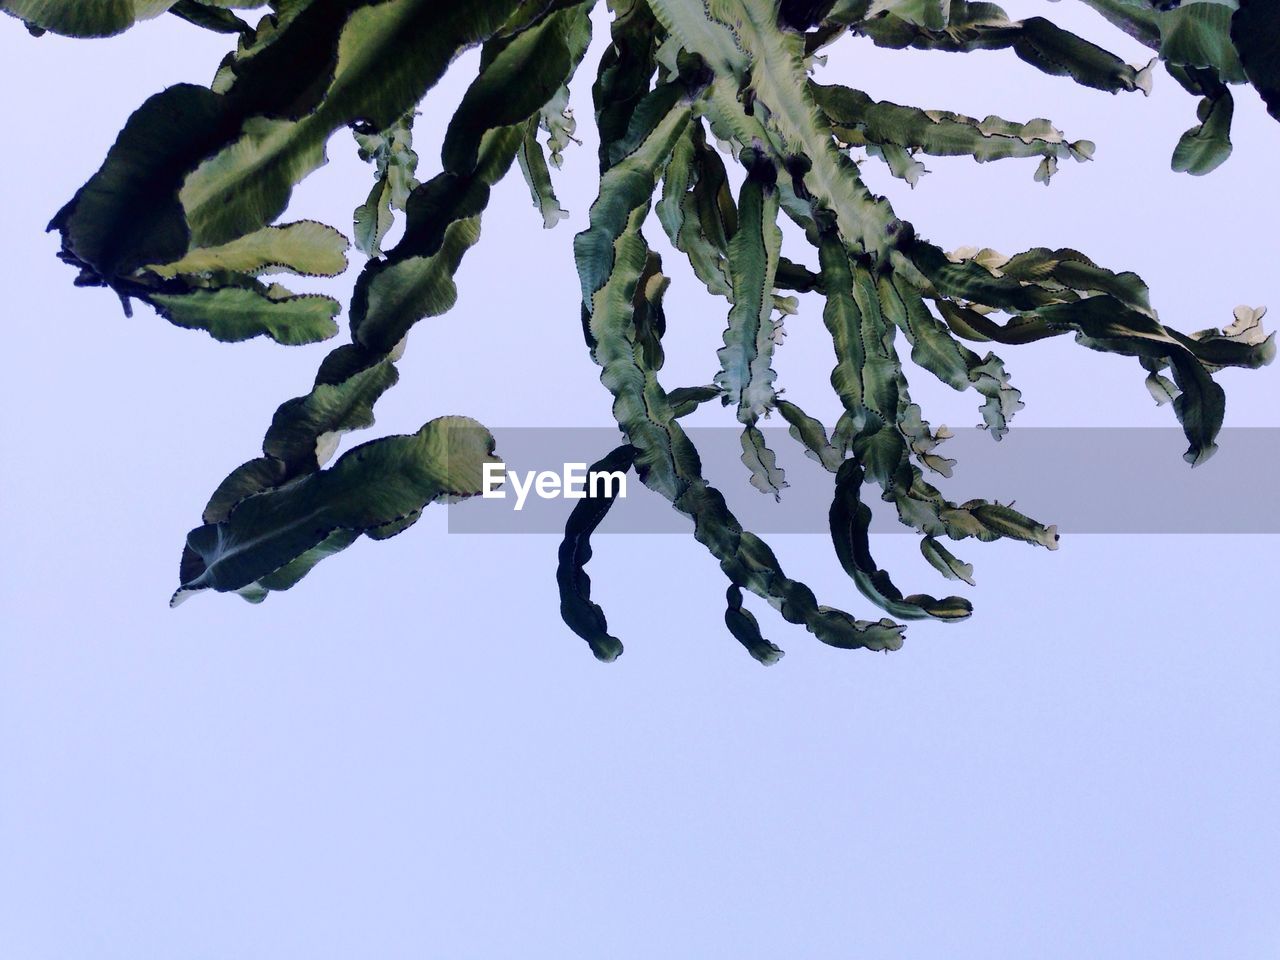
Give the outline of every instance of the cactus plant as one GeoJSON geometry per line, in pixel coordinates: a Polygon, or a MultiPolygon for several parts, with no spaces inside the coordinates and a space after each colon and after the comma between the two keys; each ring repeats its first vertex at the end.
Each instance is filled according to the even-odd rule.
{"type": "MultiPolygon", "coordinates": [[[[999,357],[967,343],[1013,345],[1070,334],[1084,347],[1136,357],[1157,400],[1170,401],[1196,465],[1213,453],[1226,402],[1214,371],[1268,364],[1276,351],[1256,309],[1240,308],[1229,326],[1184,335],[1160,322],[1139,276],[1103,267],[1076,250],[1036,248],[1009,257],[985,248],[944,251],[865,186],[858,163],[879,162],[914,184],[926,155],[1037,159],[1036,178],[1048,182],[1064,159],[1088,160],[1093,144],[1068,140],[1047,121],[1017,122],[877,101],[855,89],[820,82],[823,48],[850,32],[883,47],[957,52],[1007,48],[1033,68],[1111,93],[1149,91],[1157,61],[1199,101],[1198,121],[1173,148],[1173,169],[1205,175],[1230,155],[1231,84],[1251,83],[1280,118],[1280,5],[1262,0],[1084,0],[1153,51],[1152,63],[1133,65],[1041,17],[1014,21],[993,3],[930,0],[609,0],[611,35],[592,88],[599,139],[599,195],[572,246],[582,290],[581,324],[624,442],[596,466],[628,470],[685,516],[728,578],[726,626],[756,660],[772,664],[782,655],[742,603],[745,588],[833,647],[890,650],[901,646],[904,619],[962,620],[972,612],[967,599],[903,593],[870,556],[868,490],[875,489],[920,536],[923,555],[945,577],[972,583],[972,570],[940,540],[1011,538],[1054,549],[1057,530],[996,502],[951,502],[926,476],[951,469],[934,450],[947,433],[933,430],[911,398],[901,353],[951,387],[977,393],[985,426],[998,440],[1022,402],[999,357]],[[680,418],[712,399],[733,410],[753,485],[776,496],[786,484],[758,426],[775,411],[834,482],[829,524],[838,562],[883,617],[864,620],[820,603],[808,586],[787,576],[767,543],[743,527],[708,480],[680,418]],[[705,386],[662,383],[665,275],[644,230],[662,229],[712,296],[727,301],[718,370],[705,386]],[[818,291],[834,353],[830,379],[844,412],[830,428],[780,396],[773,361],[791,291],[818,291]],[[783,248],[782,217],[800,226],[817,269],[783,248]]],[[[563,219],[553,174],[575,133],[567,86],[588,52],[595,0],[271,0],[0,0],[33,33],[104,37],[165,13],[235,39],[209,87],[183,83],[156,93],[131,116],[98,171],[51,221],[78,284],[110,288],[129,312],[140,301],[171,322],[231,342],[262,335],[287,345],[335,337],[338,301],[289,290],[264,275],[332,276],[344,271],[349,243],[339,230],[309,221],[278,224],[295,186],[323,163],[332,137],[346,126],[375,170],[374,185],[353,215],[356,247],[368,257],[350,298],[349,340],[324,357],[310,392],[282,403],[264,436],[263,455],[236,468],[216,489],[184,549],[176,601],[207,588],[256,600],[296,584],[314,565],[362,536],[381,540],[408,529],[431,501],[476,495],[495,443],[483,426],[461,417],[434,418],[416,434],[369,441],[326,465],[346,433],[370,427],[414,325],[454,308],[458,265],[476,243],[493,186],[518,166],[546,228],[563,219]],[[419,183],[411,128],[414,110],[465,49],[480,47],[479,67],[440,143],[442,173],[419,183]],[[398,214],[404,234],[389,250],[382,247],[398,214]]],[[[564,620],[603,661],[622,652],[590,590],[590,538],[613,499],[588,496],[571,512],[557,567],[564,620]]]]}

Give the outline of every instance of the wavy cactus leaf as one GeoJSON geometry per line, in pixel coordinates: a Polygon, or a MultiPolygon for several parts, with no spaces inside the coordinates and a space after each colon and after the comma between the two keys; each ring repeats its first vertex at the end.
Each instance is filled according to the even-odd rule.
{"type": "Polygon", "coordinates": [[[963,53],[978,50],[1012,49],[1020,59],[1047,74],[1069,77],[1079,84],[1109,92],[1151,90],[1151,65],[1141,68],[1132,67],[1116,55],[1057,26],[1045,18],[1035,17],[1020,21],[1011,20],[1000,7],[990,3],[952,3],[948,26],[943,29],[929,29],[891,15],[853,22],[853,31],[869,37],[876,45],[895,49],[912,48],[963,53]]]}
{"type": "Polygon", "coordinates": [[[1247,78],[1231,38],[1232,7],[1215,2],[1184,3],[1157,13],[1157,24],[1160,31],[1160,54],[1163,59],[1178,66],[1211,69],[1225,82],[1242,83],[1247,78]]]}
{"type": "Polygon", "coordinates": [[[912,346],[911,357],[917,365],[933,373],[944,383],[959,391],[971,387],[987,398],[981,408],[985,426],[997,440],[1007,433],[1009,419],[1023,407],[1021,392],[1011,385],[1002,360],[991,353],[981,358],[954,338],[946,325],[933,316],[920,293],[897,274],[880,279],[881,302],[889,316],[904,333],[912,346]]]}
{"type": "Polygon", "coordinates": [[[1172,169],[1176,172],[1187,172],[1193,175],[1203,175],[1213,171],[1227,159],[1232,151],[1230,132],[1233,109],[1233,100],[1229,91],[1224,86],[1216,97],[1203,97],[1197,110],[1199,124],[1184,133],[1176,145],[1172,160],[1172,169]]]}
{"type": "Polygon", "coordinates": [[[1199,176],[1212,172],[1229,157],[1233,150],[1230,135],[1234,111],[1234,101],[1228,87],[1219,80],[1213,71],[1185,67],[1167,64],[1167,69],[1183,87],[1192,93],[1202,95],[1197,111],[1198,125],[1185,132],[1176,145],[1172,161],[1172,170],[1199,176]]]}
{"type": "Polygon", "coordinates": [[[183,294],[153,294],[149,299],[166,319],[178,326],[207,330],[213,338],[225,342],[237,342],[264,335],[281,344],[294,345],[317,342],[336,335],[338,328],[334,319],[341,310],[339,302],[327,296],[309,295],[270,297],[249,288],[226,287],[214,290],[198,290],[183,294]]]}
{"type": "Polygon", "coordinates": [[[921,540],[921,551],[926,560],[948,579],[960,580],[971,586],[975,585],[973,578],[973,565],[959,561],[949,550],[933,537],[926,537],[921,540]]]}
{"type": "Polygon", "coordinates": [[[781,231],[777,225],[778,199],[774,183],[776,172],[772,164],[761,156],[749,162],[748,177],[741,190],[738,207],[740,221],[739,228],[729,243],[728,260],[733,265],[731,306],[728,325],[723,336],[724,347],[717,353],[722,367],[715,381],[724,391],[726,404],[736,406],[739,422],[752,424],[773,409],[776,373],[772,367],[773,350],[777,340],[777,325],[773,319],[773,289],[782,239],[781,231]]]}
{"type": "Polygon", "coordinates": [[[165,279],[229,271],[247,274],[284,273],[316,277],[334,277],[345,271],[348,264],[346,254],[351,242],[340,232],[332,227],[313,221],[302,221],[285,225],[268,227],[220,246],[195,249],[176,261],[144,267],[146,272],[165,279]]]}
{"type": "Polygon", "coordinates": [[[1146,0],[1082,0],[1103,17],[1128,35],[1154,50],[1158,50],[1160,45],[1159,8],[1170,5],[1163,3],[1151,3],[1146,0]]]}
{"type": "Polygon", "coordinates": [[[1042,157],[1045,161],[1072,158],[1082,162],[1092,158],[1095,146],[1089,141],[1070,142],[1046,120],[1034,120],[1022,125],[993,116],[980,120],[945,111],[922,110],[885,101],[876,101],[860,91],[838,85],[812,84],[809,89],[840,141],[852,146],[869,146],[878,150],[903,179],[913,180],[910,171],[921,166],[911,159],[909,150],[939,156],[969,155],[979,162],[1018,157],[1042,157]]]}
{"type": "MultiPolygon", "coordinates": [[[[1188,351],[1210,373],[1227,366],[1256,369],[1271,363],[1275,357],[1275,336],[1266,335],[1259,324],[1263,309],[1251,323],[1249,339],[1223,335],[1221,331],[1211,330],[1188,336],[1166,327],[1165,334],[1188,351]]],[[[1019,315],[1004,323],[997,322],[984,313],[941,299],[936,302],[949,327],[957,336],[980,342],[995,341],[1007,344],[1021,344],[1073,332],[1069,325],[1054,325],[1039,316],[1019,315]]],[[[1156,363],[1158,370],[1164,367],[1156,358],[1140,357],[1143,364],[1156,363]]],[[[1250,307],[1236,308],[1254,313],[1250,307]]]]}
{"type": "Polygon", "coordinates": [[[892,583],[888,573],[877,566],[870,552],[869,530],[872,517],[871,510],[861,501],[860,490],[865,478],[862,469],[855,459],[843,463],[837,476],[835,497],[830,510],[830,529],[836,553],[842,565],[863,595],[890,614],[900,619],[931,619],[954,621],[967,618],[972,612],[972,605],[963,598],[952,596],[940,600],[925,594],[906,596],[892,583]]]}
{"type": "Polygon", "coordinates": [[[806,414],[802,409],[792,402],[778,398],[776,408],[789,425],[789,434],[805,447],[806,455],[820,464],[828,471],[834,473],[838,470],[844,458],[840,450],[829,442],[826,430],[822,423],[806,414]]]}
{"type": "Polygon", "coordinates": [[[605,168],[612,166],[630,154],[644,139],[655,122],[670,111],[685,96],[687,89],[683,82],[678,80],[661,83],[637,103],[624,133],[616,140],[602,146],[605,168]]]}
{"type": "MultiPolygon", "coordinates": [[[[616,485],[599,484],[575,505],[566,524],[565,535],[559,550],[557,581],[559,586],[561,617],[574,633],[586,640],[597,659],[606,662],[614,661],[623,651],[622,642],[609,633],[607,620],[602,608],[591,600],[591,580],[584,568],[593,555],[590,539],[615,502],[617,490],[616,485]]],[[[626,472],[633,466],[636,450],[629,445],[622,445],[592,465],[587,474],[626,472]]]]}
{"type": "Polygon", "coordinates": [[[1175,400],[1181,392],[1175,383],[1160,373],[1159,368],[1153,370],[1149,364],[1144,361],[1144,366],[1148,368],[1149,372],[1145,382],[1153,398],[1159,407],[1175,400]]]}
{"type": "Polygon", "coordinates": [[[978,499],[957,503],[947,500],[938,489],[924,480],[922,472],[913,465],[906,465],[905,472],[907,479],[895,492],[894,499],[901,522],[927,536],[935,538],[943,536],[957,540],[975,538],[984,543],[1003,538],[1013,539],[1054,550],[1058,547],[1059,536],[1056,525],[1045,525],[1015,510],[1010,506],[978,499]]]}
{"type": "Polygon", "coordinates": [[[99,170],[54,218],[49,227],[63,233],[63,257],[79,267],[96,282],[109,283],[148,264],[170,262],[183,256],[188,250],[189,232],[177,194],[183,177],[224,139],[227,110],[221,98],[203,87],[179,83],[150,98],[129,119],[99,170]]]}
{"type": "Polygon", "coordinates": [[[1026,407],[1021,398],[1022,392],[1012,385],[1002,360],[992,353],[987,353],[980,365],[970,368],[969,375],[975,389],[987,398],[980,408],[983,419],[982,427],[998,440],[1008,432],[1010,420],[1016,412],[1026,407]]]}
{"type": "MultiPolygon", "coordinates": [[[[575,237],[574,246],[586,311],[593,313],[592,303],[599,295],[612,296],[625,293],[625,287],[611,287],[617,253],[616,245],[629,230],[633,211],[647,212],[650,198],[655,186],[656,174],[689,122],[691,111],[687,101],[675,105],[666,115],[654,119],[648,132],[633,151],[604,171],[599,197],[591,210],[590,227],[575,237]]],[[[631,294],[625,294],[627,321],[630,322],[631,294]]],[[[647,260],[647,247],[642,250],[640,268],[647,260]]]]}
{"type": "MultiPolygon", "coordinates": [[[[209,589],[225,592],[247,589],[301,561],[308,569],[320,558],[311,551],[335,548],[334,534],[365,534],[394,523],[441,499],[475,496],[482,491],[483,464],[495,461],[493,437],[479,423],[464,417],[444,417],[431,421],[415,434],[383,438],[352,449],[327,470],[307,476],[288,486],[249,497],[236,504],[225,520],[194,529],[189,536],[182,563],[182,583],[172,602],[176,605],[194,593],[209,589]]],[[[296,581],[290,573],[282,579],[296,581]]]]}
{"type": "Polygon", "coordinates": [[[666,461],[662,449],[684,433],[668,433],[661,421],[653,422],[646,395],[656,392],[655,406],[670,408],[670,400],[657,386],[655,376],[639,366],[634,324],[635,289],[649,262],[649,250],[639,233],[639,223],[647,212],[657,172],[689,119],[689,105],[682,104],[657,121],[638,149],[603,173],[600,194],[591,211],[589,227],[575,238],[574,248],[583,295],[584,331],[595,362],[603,368],[602,380],[615,396],[614,414],[637,450],[637,471],[641,480],[674,502],[680,491],[674,463],[666,461]]]}
{"type": "MultiPolygon", "coordinates": [[[[1044,526],[1006,505],[976,501],[971,501],[961,505],[960,512],[968,514],[967,518],[956,516],[948,517],[948,523],[958,525],[968,522],[976,522],[982,529],[974,528],[972,535],[983,540],[994,539],[1003,537],[1040,545],[1052,550],[1057,550],[1059,536],[1054,525],[1044,526]]],[[[955,535],[949,529],[949,535],[955,535]]]]}
{"type": "MultiPolygon", "coordinates": [[[[902,402],[905,379],[902,375],[894,344],[895,328],[886,316],[876,276],[866,259],[852,260],[852,297],[861,321],[863,353],[862,362],[862,405],[873,414],[868,425],[874,428],[877,419],[886,425],[892,423],[902,402]]],[[[856,419],[858,411],[849,411],[856,419]]]]}
{"type": "Polygon", "coordinates": [[[763,637],[759,624],[754,614],[743,606],[743,595],[741,589],[735,584],[730,584],[726,594],[727,606],[725,616],[726,625],[732,635],[741,642],[754,659],[767,666],[777,663],[784,655],[783,650],[763,637]]]}
{"type": "Polygon", "coordinates": [[[78,38],[109,37],[123,32],[138,22],[159,16],[175,5],[177,0],[52,0],[0,0],[0,10],[13,16],[40,30],[78,38]]]}
{"type": "Polygon", "coordinates": [[[752,486],[761,492],[772,496],[777,500],[781,500],[781,491],[789,485],[785,479],[785,471],[778,466],[774,452],[769,448],[763,435],[755,425],[747,425],[741,435],[742,461],[750,473],[752,486]]]}

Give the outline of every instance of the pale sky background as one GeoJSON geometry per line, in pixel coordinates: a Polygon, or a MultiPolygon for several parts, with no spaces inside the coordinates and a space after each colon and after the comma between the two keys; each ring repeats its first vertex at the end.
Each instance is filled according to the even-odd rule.
{"type": "MultiPolygon", "coordinates": [[[[182,540],[218,480],[255,452],[277,403],[305,391],[327,346],[221,345],[140,311],[127,321],[108,291],[75,289],[44,223],[96,168],[130,111],[166,83],[208,80],[229,41],[166,17],[111,41],[34,40],[7,17],[0,24],[6,361],[0,614],[0,959],[9,960],[469,958],[1129,958],[1267,960],[1280,954],[1280,653],[1271,602],[1278,583],[1275,536],[1076,536],[1054,554],[1017,544],[959,545],[976,567],[975,616],[964,625],[915,624],[892,656],[833,650],[751,602],[787,659],[765,671],[723,629],[723,575],[691,536],[601,536],[589,571],[626,655],[602,666],[558,620],[554,536],[471,537],[446,533],[442,510],[388,543],[361,542],[260,607],[214,595],[168,610],[182,540]]],[[[1208,179],[1171,174],[1168,157],[1196,106],[1161,70],[1153,97],[1102,95],[1038,73],[1007,52],[963,56],[887,52],[845,39],[823,74],[902,102],[1022,120],[1047,115],[1072,137],[1098,141],[1097,161],[1065,166],[1048,190],[1031,180],[1036,161],[927,160],[933,172],[912,192],[870,162],[866,174],[923,233],[947,246],[1078,246],[1103,264],[1143,274],[1167,323],[1188,331],[1227,323],[1236,303],[1279,305],[1274,174],[1280,132],[1251,91],[1237,87],[1236,155],[1208,179]]],[[[460,270],[460,306],[414,330],[398,386],[381,401],[375,435],[411,431],[433,416],[462,412],[493,425],[608,425],[608,398],[582,344],[570,244],[595,191],[589,89],[604,29],[573,91],[584,139],[557,180],[573,219],[545,234],[517,173],[497,189],[480,244],[460,270]]],[[[1013,426],[1168,425],[1133,360],[1090,353],[1065,340],[1001,350],[1028,404],[1013,426]]],[[[725,316],[670,255],[668,384],[708,381],[725,316]]],[[[833,420],[828,341],[808,300],[778,358],[789,396],[833,420]]],[[[298,190],[290,213],[346,226],[370,179],[345,133],[330,143],[330,164],[298,190]]],[[[821,536],[775,537],[782,563],[828,601],[870,614],[821,536]]],[[[1225,373],[1229,425],[1279,427],[1277,370],[1225,373]]],[[[442,126],[474,68],[473,54],[431,95],[417,130],[424,177],[436,171],[442,126]]],[[[877,559],[913,589],[948,593],[906,536],[876,537],[877,559]]],[[[976,401],[914,376],[913,391],[934,423],[976,423],[976,401]]],[[[1077,3],[1047,11],[1137,63],[1148,54],[1077,3]]],[[[1238,493],[1273,511],[1275,477],[1240,476],[1238,493]]],[[[1144,477],[1099,461],[1091,498],[1144,477]]],[[[1008,4],[1017,16],[1044,11],[1044,3],[1008,4]]],[[[1175,454],[1151,472],[1188,470],[1175,454]]],[[[737,476],[730,497],[758,496],[737,476]]]]}

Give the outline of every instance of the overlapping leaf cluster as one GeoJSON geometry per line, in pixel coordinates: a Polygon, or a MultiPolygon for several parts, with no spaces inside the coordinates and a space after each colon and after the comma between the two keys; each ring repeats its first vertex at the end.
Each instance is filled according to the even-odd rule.
{"type": "MultiPolygon", "coordinates": [[[[1137,357],[1157,401],[1169,401],[1187,436],[1192,464],[1211,455],[1223,418],[1224,394],[1211,375],[1223,366],[1260,367],[1275,355],[1258,310],[1239,308],[1230,326],[1185,335],[1162,324],[1139,277],[1102,267],[1078,251],[1037,248],[1010,257],[982,248],[948,252],[931,243],[863,185],[854,146],[914,185],[928,155],[1039,159],[1036,176],[1047,183],[1062,159],[1089,160],[1093,144],[1069,140],[1048,121],[974,117],[874,100],[858,90],[817,82],[823,47],[850,32],[881,46],[955,52],[1007,49],[1035,68],[1108,92],[1149,91],[1156,59],[1200,101],[1198,123],[1175,146],[1173,168],[1202,175],[1227,159],[1233,103],[1228,85],[1250,81],[1280,117],[1280,14],[1270,1],[1084,0],[1156,53],[1151,64],[1133,65],[1039,17],[1013,21],[994,3],[936,0],[609,0],[611,40],[595,71],[594,114],[600,136],[598,197],[573,245],[582,290],[581,323],[624,440],[599,467],[630,470],[687,518],[728,579],[726,626],[756,659],[769,664],[782,656],[742,601],[746,589],[831,646],[885,650],[900,646],[904,619],[962,620],[972,611],[966,599],[904,593],[870,555],[868,490],[875,490],[920,537],[923,556],[947,578],[972,583],[972,566],[952,555],[944,540],[1011,538],[1054,548],[1056,530],[994,501],[951,502],[928,478],[951,473],[938,448],[948,432],[932,428],[909,394],[904,355],[954,389],[976,392],[985,426],[999,439],[1022,402],[998,355],[967,343],[1014,345],[1070,333],[1084,347],[1137,357]],[[777,496],[787,484],[759,424],[775,413],[834,482],[829,524],[836,557],[861,592],[887,616],[865,620],[824,604],[784,571],[768,544],[743,527],[708,480],[680,418],[715,399],[735,412],[752,485],[777,496]],[[644,231],[656,221],[712,296],[725,300],[724,339],[708,384],[673,387],[661,382],[667,279],[644,231]],[[830,379],[844,412],[830,428],[781,396],[773,361],[797,291],[819,292],[834,358],[830,379]],[[798,224],[811,250],[784,256],[781,217],[798,224]]],[[[288,290],[268,275],[333,276],[345,270],[348,241],[337,229],[310,222],[277,224],[295,185],[324,163],[334,133],[349,126],[376,180],[353,216],[357,248],[368,257],[350,302],[350,339],[323,359],[311,392],[280,405],[265,435],[262,456],[238,467],[219,485],[184,550],[178,600],[203,589],[238,592],[252,601],[293,585],[319,561],[365,535],[378,540],[406,530],[430,502],[475,495],[495,444],[483,426],[461,417],[437,417],[415,434],[365,442],[326,467],[344,433],[369,427],[414,324],[454,307],[458,264],[477,242],[492,186],[518,165],[547,227],[563,218],[551,175],[576,130],[567,87],[589,46],[593,0],[277,0],[268,4],[230,0],[0,0],[33,31],[104,37],[166,12],[237,39],[208,87],[180,84],[157,93],[134,113],[100,169],[52,221],[81,284],[110,287],[124,302],[143,301],[172,322],[231,342],[262,334],[291,345],[334,337],[337,300],[288,290]],[[414,110],[463,50],[478,46],[481,61],[441,143],[442,173],[420,183],[411,132],[414,110]],[[401,239],[383,250],[397,212],[404,216],[401,239]]],[[[570,516],[557,571],[564,621],[606,661],[621,653],[585,572],[591,538],[612,500],[584,499],[570,516]]]]}

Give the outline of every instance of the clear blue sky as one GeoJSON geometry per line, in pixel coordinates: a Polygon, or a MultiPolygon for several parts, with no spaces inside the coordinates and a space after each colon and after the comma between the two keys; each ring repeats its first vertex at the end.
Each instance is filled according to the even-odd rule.
{"type": "MultiPolygon", "coordinates": [[[[975,616],[962,626],[915,625],[895,655],[837,652],[755,606],[787,659],[765,671],[723,630],[723,575],[691,536],[602,536],[590,573],[627,654],[605,667],[558,621],[554,538],[448,535],[441,511],[388,543],[361,542],[260,607],[209,595],[169,611],[180,546],[215,483],[255,451],[276,404],[305,390],[327,346],[221,345],[141,311],[127,321],[109,292],[74,288],[43,225],[98,164],[129,112],[164,83],[208,80],[227,42],[167,17],[109,42],[34,41],[13,21],[0,22],[5,352],[0,613],[0,958],[7,960],[670,958],[1270,960],[1280,954],[1280,648],[1271,603],[1277,586],[1276,537],[1074,536],[1054,555],[1015,544],[964,545],[976,567],[975,616]]],[[[1168,156],[1196,106],[1161,72],[1152,98],[1107,96],[1035,72],[1009,54],[956,56],[882,52],[848,39],[835,48],[827,74],[884,97],[980,115],[1048,116],[1072,137],[1098,141],[1095,163],[1065,166],[1049,190],[1032,181],[1034,162],[941,160],[913,192],[869,162],[868,175],[925,234],[948,246],[1073,246],[1149,280],[1164,321],[1188,331],[1227,323],[1237,302],[1278,304],[1274,173],[1280,130],[1249,91],[1240,92],[1235,157],[1199,181],[1168,172],[1168,156]]],[[[442,413],[465,413],[495,426],[608,424],[608,399],[581,342],[570,244],[593,194],[588,67],[573,91],[587,145],[572,150],[559,183],[573,218],[545,234],[517,175],[498,188],[481,247],[463,265],[459,308],[413,333],[399,385],[380,405],[378,433],[405,432],[442,413]]],[[[1003,351],[1028,405],[1017,425],[1165,425],[1133,361],[1087,352],[1064,340],[1003,351]]],[[[670,382],[705,382],[724,316],[671,256],[670,382]]],[[[370,181],[342,135],[288,212],[345,226],[370,181]]],[[[778,360],[790,396],[827,415],[828,352],[814,303],[807,301],[778,360]]],[[[781,560],[820,594],[867,614],[821,536],[777,538],[781,560]]],[[[1228,424],[1279,427],[1277,372],[1227,372],[1228,424]]],[[[430,174],[443,121],[475,64],[470,56],[423,109],[417,145],[430,174]]],[[[880,563],[937,592],[910,536],[878,536],[880,563]]],[[[976,423],[975,400],[914,379],[933,422],[976,423]]],[[[1146,53],[1076,3],[1051,11],[1138,63],[1146,53]]],[[[1273,510],[1275,477],[1240,477],[1239,494],[1273,510]]],[[[1099,464],[1091,498],[1142,479],[1099,464]]],[[[1149,471],[1187,470],[1176,456],[1149,471]]],[[[355,271],[331,285],[344,299],[355,271]]]]}

